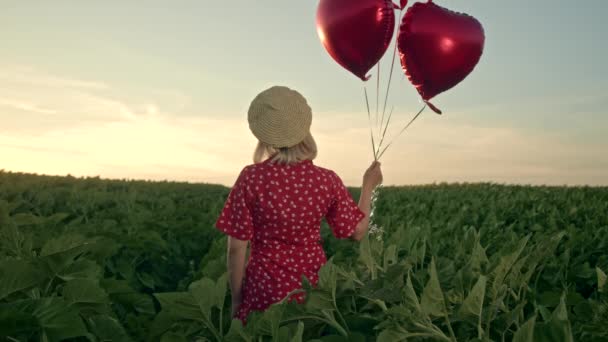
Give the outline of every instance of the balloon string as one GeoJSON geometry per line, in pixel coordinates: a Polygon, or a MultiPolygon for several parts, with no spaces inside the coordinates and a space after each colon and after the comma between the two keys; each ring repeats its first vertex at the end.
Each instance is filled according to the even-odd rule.
{"type": "Polygon", "coordinates": [[[385,138],[387,129],[390,123],[390,122],[394,108],[394,106],[392,106],[385,126],[381,136],[377,151],[377,153],[379,152],[381,148],[385,138]]]}
{"type": "Polygon", "coordinates": [[[378,127],[378,119],[379,99],[380,79],[381,75],[380,70],[380,59],[377,64],[377,74],[376,101],[376,112],[375,116],[376,122],[376,127],[378,127]]]}
{"type": "MultiPolygon", "coordinates": [[[[392,78],[394,68],[398,42],[395,39],[394,48],[388,82],[386,90],[379,130],[379,135],[382,131],[377,151],[375,149],[375,156],[379,153],[385,138],[387,129],[390,123],[394,107],[392,106],[385,126],[384,123],[386,109],[392,78]]],[[[372,194],[372,198],[370,214],[370,228],[369,230],[370,234],[376,234],[378,241],[382,239],[383,228],[377,224],[374,214],[376,209],[376,203],[379,196],[380,189],[382,186],[381,184],[375,188],[372,194]]],[[[378,110],[378,103],[380,71],[380,60],[378,66],[377,93],[377,112],[378,110]]],[[[398,25],[401,22],[403,13],[403,8],[400,8],[398,25]]],[[[379,156],[375,159],[379,161],[379,156]]]]}
{"type": "Polygon", "coordinates": [[[399,136],[415,121],[424,110],[427,106],[426,102],[424,105],[418,112],[409,122],[398,134],[380,153],[378,157],[378,160],[384,153],[399,136]]]}
{"type": "MultiPolygon", "coordinates": [[[[386,109],[389,94],[392,78],[394,68],[397,49],[398,45],[397,40],[395,40],[394,48],[388,82],[386,90],[385,98],[383,108],[382,117],[380,126],[382,131],[382,128],[384,124],[384,120],[386,109]]],[[[401,8],[400,10],[399,19],[398,23],[400,23],[402,19],[403,10],[401,8]]],[[[382,141],[384,137],[384,133],[381,139],[382,141]]],[[[384,130],[385,132],[386,130],[386,126],[384,130]]],[[[387,124],[388,126],[388,122],[387,120],[387,124]]],[[[380,149],[380,145],[378,148],[380,149]]]]}
{"type": "Polygon", "coordinates": [[[368,121],[370,128],[370,133],[372,145],[372,149],[374,157],[374,161],[377,161],[377,153],[376,151],[374,138],[370,112],[369,103],[366,87],[364,85],[364,91],[366,104],[368,116],[368,121]]]}
{"type": "Polygon", "coordinates": [[[395,58],[397,49],[395,45],[390,72],[389,77],[389,78],[386,90],[385,97],[382,114],[380,125],[380,126],[381,131],[384,125],[384,121],[386,109],[389,93],[392,77],[392,75],[394,67],[395,58]]]}

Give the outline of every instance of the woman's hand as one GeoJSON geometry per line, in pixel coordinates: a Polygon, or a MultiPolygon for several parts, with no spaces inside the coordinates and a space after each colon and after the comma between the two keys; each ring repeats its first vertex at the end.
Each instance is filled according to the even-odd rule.
{"type": "Polygon", "coordinates": [[[371,208],[371,201],[373,192],[376,187],[381,184],[383,179],[380,162],[374,161],[366,171],[363,177],[363,183],[359,199],[358,207],[365,215],[363,219],[359,221],[355,228],[355,231],[351,237],[353,240],[360,241],[366,234],[369,227],[371,208]]]}
{"type": "Polygon", "coordinates": [[[383,179],[380,162],[374,161],[366,171],[363,177],[363,187],[365,188],[373,189],[382,183],[383,179]]]}

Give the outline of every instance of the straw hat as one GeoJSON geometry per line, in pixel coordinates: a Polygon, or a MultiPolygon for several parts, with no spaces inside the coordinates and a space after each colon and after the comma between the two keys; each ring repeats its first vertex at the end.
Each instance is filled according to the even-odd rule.
{"type": "Polygon", "coordinates": [[[249,126],[252,132],[259,140],[276,148],[291,147],[301,142],[309,133],[312,120],[312,114],[311,109],[306,100],[300,93],[287,87],[281,86],[274,86],[263,91],[255,97],[250,106],[248,112],[248,118],[249,126]]]}

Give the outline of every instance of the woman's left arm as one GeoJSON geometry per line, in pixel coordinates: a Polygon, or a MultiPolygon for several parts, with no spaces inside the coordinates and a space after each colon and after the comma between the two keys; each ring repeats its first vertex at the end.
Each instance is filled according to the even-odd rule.
{"type": "Polygon", "coordinates": [[[229,236],[228,239],[227,264],[229,281],[232,297],[232,315],[235,315],[242,301],[242,286],[245,273],[245,261],[248,241],[239,239],[229,236]]]}

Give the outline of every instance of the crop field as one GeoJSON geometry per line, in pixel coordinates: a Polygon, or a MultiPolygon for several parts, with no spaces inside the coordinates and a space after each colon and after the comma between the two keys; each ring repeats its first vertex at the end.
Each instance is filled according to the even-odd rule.
{"type": "MultiPolygon", "coordinates": [[[[608,187],[537,187],[484,184],[444,184],[404,187],[386,187],[381,190],[374,218],[380,229],[359,243],[334,239],[325,223],[322,228],[323,244],[330,260],[322,270],[320,284],[314,289],[303,279],[307,297],[306,304],[280,303],[263,313],[253,313],[245,327],[230,319],[230,300],[226,272],[226,238],[212,227],[231,189],[216,185],[41,176],[0,171],[0,341],[407,341],[608,341],[608,187]]],[[[358,199],[358,188],[349,190],[358,199]]]]}

